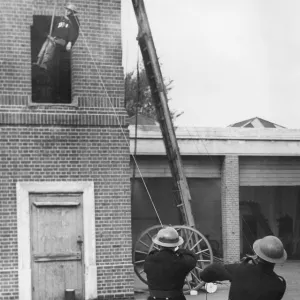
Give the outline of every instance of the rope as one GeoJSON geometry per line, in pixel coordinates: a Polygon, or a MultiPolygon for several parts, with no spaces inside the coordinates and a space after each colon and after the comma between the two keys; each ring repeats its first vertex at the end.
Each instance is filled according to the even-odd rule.
{"type": "MultiPolygon", "coordinates": [[[[119,117],[116,111],[112,101],[106,88],[106,86],[103,80],[94,58],[92,54],[89,46],[85,37],[85,35],[77,19],[78,18],[75,18],[80,30],[83,40],[91,58],[97,72],[98,76],[100,80],[100,87],[102,84],[102,87],[113,110],[113,112],[117,120],[119,126],[124,137],[126,143],[129,149],[130,149],[130,144],[127,138],[123,128],[119,117]]],[[[134,155],[131,154],[137,169],[142,181],[150,200],[157,217],[161,226],[163,226],[163,224],[160,218],[157,210],[150,193],[138,164],[136,159],[134,155]]]]}
{"type": "Polygon", "coordinates": [[[52,34],[53,27],[55,14],[56,10],[57,2],[57,0],[55,2],[52,16],[50,29],[49,32],[49,36],[53,35],[52,34]]]}
{"type": "MultiPolygon", "coordinates": [[[[139,73],[139,59],[138,57],[137,66],[137,91],[136,100],[134,104],[135,106],[135,129],[134,148],[134,152],[133,156],[135,156],[136,158],[137,150],[137,134],[138,116],[138,108],[140,92],[140,88],[139,73]]],[[[136,167],[134,163],[133,166],[133,170],[132,181],[133,179],[132,186],[132,195],[131,193],[132,201],[134,198],[134,193],[135,179],[136,167]]]]}
{"type": "MultiPolygon", "coordinates": [[[[130,144],[125,133],[119,118],[108,92],[105,84],[102,78],[101,74],[93,56],[86,39],[83,31],[79,24],[77,18],[75,18],[80,30],[80,32],[83,38],[83,40],[91,58],[100,80],[100,87],[102,84],[102,87],[113,110],[115,116],[124,138],[127,145],[130,150],[130,144]]],[[[163,226],[162,222],[160,218],[157,210],[153,200],[150,193],[143,176],[135,156],[136,154],[135,152],[135,155],[131,155],[134,161],[134,163],[137,169],[142,181],[150,200],[157,217],[161,226],[163,226]]],[[[207,153],[211,159],[212,159],[207,150],[206,145],[205,147],[207,153]]],[[[219,259],[217,260],[221,261],[223,260],[219,259]]],[[[207,298],[207,292],[206,294],[206,300],[207,298]]]]}

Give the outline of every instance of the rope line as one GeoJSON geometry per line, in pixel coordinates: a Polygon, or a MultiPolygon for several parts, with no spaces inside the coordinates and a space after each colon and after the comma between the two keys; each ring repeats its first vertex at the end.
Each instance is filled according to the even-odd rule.
{"type": "MultiPolygon", "coordinates": [[[[76,21],[79,27],[83,40],[91,58],[97,72],[98,76],[100,80],[100,85],[103,89],[110,104],[112,108],[116,118],[119,126],[124,137],[124,138],[130,152],[130,143],[127,138],[120,120],[112,101],[110,97],[105,84],[103,80],[100,72],[92,53],[85,37],[85,35],[77,19],[76,20],[76,21]]],[[[139,167],[136,159],[134,155],[130,154],[132,157],[142,181],[150,200],[157,217],[161,226],[163,226],[163,224],[160,218],[157,210],[149,190],[147,186],[141,171],[139,167]]]]}
{"type": "MultiPolygon", "coordinates": [[[[95,68],[98,76],[100,80],[100,85],[103,89],[109,102],[117,121],[122,134],[127,145],[130,150],[130,142],[129,142],[125,133],[119,117],[117,113],[107,89],[100,72],[87,41],[87,40],[83,31],[81,27],[79,25],[80,32],[83,38],[84,43],[88,51],[95,68]]],[[[138,164],[135,155],[130,154],[134,161],[136,167],[150,200],[156,215],[158,219],[161,226],[163,226],[163,224],[158,213],[158,212],[151,195],[138,164]]],[[[208,155],[212,161],[214,163],[205,145],[204,146],[208,155]]],[[[78,21],[76,18],[76,22],[78,23],[78,21]]],[[[217,260],[221,261],[221,258],[217,260]]],[[[207,295],[206,293],[206,297],[207,299],[207,295]]],[[[200,152],[199,149],[198,152],[200,152]]]]}

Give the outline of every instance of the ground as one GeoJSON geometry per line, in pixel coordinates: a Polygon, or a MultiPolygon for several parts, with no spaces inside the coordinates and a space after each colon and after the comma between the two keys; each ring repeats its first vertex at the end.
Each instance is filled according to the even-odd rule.
{"type": "MultiPolygon", "coordinates": [[[[283,266],[277,265],[275,270],[277,274],[283,276],[287,282],[287,289],[285,294],[282,300],[294,300],[299,299],[300,291],[300,261],[288,261],[283,266]]],[[[216,292],[212,294],[206,294],[205,292],[199,291],[198,296],[192,296],[188,295],[186,300],[227,300],[228,298],[229,284],[226,283],[222,285],[218,285],[218,288],[216,292]]],[[[146,285],[141,282],[138,278],[136,278],[135,287],[135,299],[146,299],[148,295],[146,285]]]]}

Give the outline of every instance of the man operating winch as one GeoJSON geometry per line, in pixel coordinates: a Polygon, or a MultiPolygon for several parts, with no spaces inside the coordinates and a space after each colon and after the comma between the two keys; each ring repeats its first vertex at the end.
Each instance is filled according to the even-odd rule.
{"type": "Polygon", "coordinates": [[[184,282],[187,275],[196,265],[197,261],[197,256],[192,251],[185,249],[181,249],[178,247],[184,243],[183,239],[173,227],[165,227],[159,231],[157,235],[153,237],[153,241],[159,249],[152,250],[146,258],[144,266],[144,270],[147,276],[147,280],[150,294],[148,300],[158,299],[181,300],[186,300],[183,291],[184,282]]]}
{"type": "Polygon", "coordinates": [[[228,280],[232,283],[229,292],[229,300],[281,300],[286,290],[286,283],[283,277],[279,276],[273,271],[276,263],[281,264],[286,260],[287,254],[281,241],[276,236],[267,236],[254,242],[253,247],[255,253],[254,257],[249,255],[244,258],[241,263],[227,264],[214,263],[205,268],[200,274],[201,279],[206,282],[212,282],[228,280]]]}

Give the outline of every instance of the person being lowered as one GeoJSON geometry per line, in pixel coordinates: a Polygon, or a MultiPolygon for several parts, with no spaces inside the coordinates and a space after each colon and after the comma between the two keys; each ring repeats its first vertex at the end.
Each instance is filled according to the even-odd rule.
{"type": "Polygon", "coordinates": [[[77,16],[76,17],[77,11],[76,7],[73,3],[68,3],[65,7],[65,13],[55,25],[53,30],[53,34],[48,36],[43,45],[38,55],[37,62],[34,64],[46,70],[50,67],[53,60],[54,56],[59,55],[60,52],[65,50],[70,51],[74,45],[79,35],[79,20],[77,16]]]}

